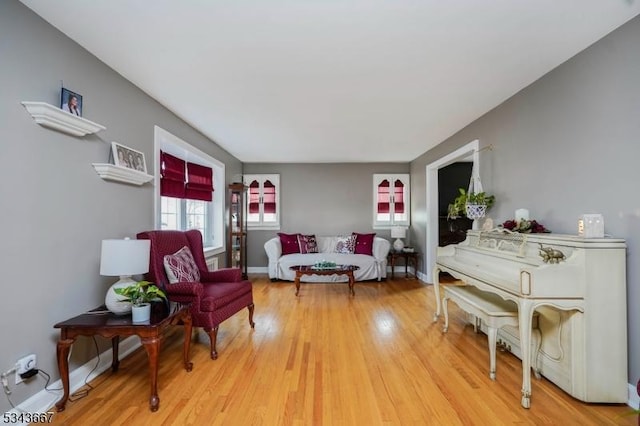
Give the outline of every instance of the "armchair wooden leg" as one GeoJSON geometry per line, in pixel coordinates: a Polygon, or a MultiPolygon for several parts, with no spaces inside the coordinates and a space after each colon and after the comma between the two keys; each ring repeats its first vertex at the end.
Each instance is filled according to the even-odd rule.
{"type": "Polygon", "coordinates": [[[252,303],[248,305],[249,315],[249,321],[251,328],[255,328],[255,324],[253,320],[254,306],[254,304],[252,303]]]}
{"type": "Polygon", "coordinates": [[[207,331],[208,334],[210,338],[211,358],[212,359],[214,360],[218,358],[218,356],[216,348],[217,338],[217,334],[219,326],[216,325],[213,329],[207,331]]]}

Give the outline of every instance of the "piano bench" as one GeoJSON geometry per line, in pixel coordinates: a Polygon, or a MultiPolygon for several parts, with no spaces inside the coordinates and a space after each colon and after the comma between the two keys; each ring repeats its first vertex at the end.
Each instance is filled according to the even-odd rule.
{"type": "MultiPolygon", "coordinates": [[[[447,304],[449,299],[453,300],[462,310],[475,317],[474,329],[477,333],[478,319],[484,322],[487,327],[488,342],[490,358],[490,370],[489,377],[494,381],[496,376],[496,349],[497,333],[500,328],[507,326],[518,327],[518,314],[517,305],[513,302],[504,300],[498,295],[480,290],[473,286],[466,286],[448,285],[444,286],[443,309],[445,321],[443,332],[447,333],[449,321],[447,304]]],[[[537,359],[541,341],[539,331],[535,325],[537,321],[537,313],[534,313],[534,329],[532,335],[532,343],[534,348],[532,352],[532,364],[536,378],[540,378],[537,366],[537,359]]]]}

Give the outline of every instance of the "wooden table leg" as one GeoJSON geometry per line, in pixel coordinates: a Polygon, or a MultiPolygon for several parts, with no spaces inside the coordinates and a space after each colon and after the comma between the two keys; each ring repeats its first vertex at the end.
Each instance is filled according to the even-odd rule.
{"type": "Polygon", "coordinates": [[[409,256],[406,256],[404,260],[405,260],[405,278],[406,278],[410,277],[408,275],[409,259],[409,256]]]}
{"type": "Polygon", "coordinates": [[[300,285],[300,278],[302,274],[300,271],[296,271],[296,274],[294,282],[295,284],[296,290],[295,295],[298,296],[300,285]]]}
{"type": "Polygon", "coordinates": [[[350,292],[352,296],[355,296],[354,285],[355,280],[353,271],[348,271],[347,273],[349,281],[349,286],[350,292]]]}
{"type": "Polygon", "coordinates": [[[149,403],[151,412],[154,412],[158,410],[160,400],[157,391],[158,360],[159,349],[160,345],[160,340],[158,337],[142,338],[142,343],[144,346],[149,358],[150,381],[150,387],[151,385],[149,403]]]}
{"type": "Polygon", "coordinates": [[[394,274],[395,266],[395,256],[391,256],[391,275],[392,279],[395,278],[395,272],[394,274]]]}
{"type": "Polygon", "coordinates": [[[120,337],[115,335],[112,339],[112,372],[117,372],[119,367],[119,343],[120,337]]]}
{"type": "Polygon", "coordinates": [[[184,315],[182,321],[184,325],[184,337],[183,354],[183,358],[185,369],[188,372],[192,371],[193,364],[189,359],[190,344],[191,340],[192,332],[192,318],[190,313],[186,313],[188,314],[184,315]]]}
{"type": "Polygon", "coordinates": [[[70,391],[69,388],[69,380],[68,357],[70,348],[74,341],[74,339],[60,339],[57,344],[57,358],[59,373],[63,386],[63,396],[55,405],[58,412],[64,411],[68,400],[70,391]]]}

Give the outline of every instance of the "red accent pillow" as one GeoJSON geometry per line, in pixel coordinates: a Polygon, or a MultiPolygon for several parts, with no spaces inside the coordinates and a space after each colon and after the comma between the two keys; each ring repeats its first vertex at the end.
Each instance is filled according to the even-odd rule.
{"type": "Polygon", "coordinates": [[[354,253],[356,254],[373,255],[372,251],[374,238],[376,234],[374,233],[366,234],[362,234],[354,232],[355,233],[351,234],[356,236],[355,248],[354,253]]]}
{"type": "Polygon", "coordinates": [[[296,253],[300,253],[300,247],[298,241],[298,234],[292,234],[278,233],[277,235],[279,236],[282,248],[282,255],[292,254],[296,253]]]}
{"type": "Polygon", "coordinates": [[[318,253],[317,241],[315,235],[306,235],[298,234],[297,238],[299,246],[299,251],[301,254],[312,253],[318,253]]]}

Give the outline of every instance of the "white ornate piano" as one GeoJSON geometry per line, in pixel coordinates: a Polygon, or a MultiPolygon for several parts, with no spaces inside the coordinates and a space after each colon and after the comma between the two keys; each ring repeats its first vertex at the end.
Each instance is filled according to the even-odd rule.
{"type": "Polygon", "coordinates": [[[531,326],[534,311],[538,312],[538,324],[541,334],[541,345],[536,368],[541,374],[574,397],[585,402],[616,403],[628,402],[627,354],[626,245],[624,240],[609,238],[586,239],[577,236],[549,234],[520,234],[495,230],[490,232],[468,231],[466,240],[458,244],[439,248],[433,275],[436,305],[435,322],[441,314],[439,272],[445,271],[468,285],[472,285],[517,303],[519,326],[517,330],[502,329],[498,337],[513,347],[512,352],[521,358],[523,368],[522,406],[529,409],[531,393],[531,326]]]}

